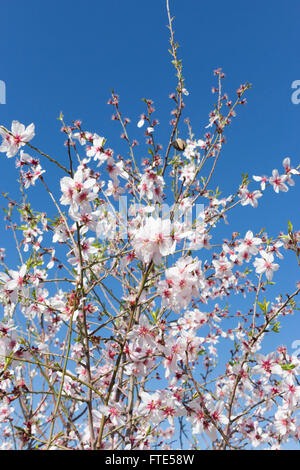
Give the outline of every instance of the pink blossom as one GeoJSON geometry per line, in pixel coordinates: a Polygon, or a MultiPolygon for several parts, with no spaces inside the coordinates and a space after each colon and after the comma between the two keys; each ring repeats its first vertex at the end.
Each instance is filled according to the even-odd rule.
{"type": "Polygon", "coordinates": [[[290,164],[290,158],[286,157],[283,161],[283,165],[285,170],[285,173],[287,177],[286,181],[290,186],[294,186],[295,184],[294,180],[292,179],[291,175],[298,175],[300,174],[299,170],[292,168],[290,164]]]}
{"type": "Polygon", "coordinates": [[[239,195],[241,199],[241,205],[244,206],[248,205],[249,204],[256,208],[258,205],[258,200],[262,195],[261,191],[257,190],[251,192],[246,188],[242,188],[239,193],[239,195]]]}
{"type": "Polygon", "coordinates": [[[269,178],[269,182],[273,185],[273,188],[276,193],[279,193],[279,191],[283,191],[284,192],[288,191],[288,188],[286,184],[284,183],[287,181],[287,177],[286,175],[282,175],[280,176],[277,169],[274,169],[272,172],[272,176],[273,177],[269,178]]]}
{"type": "Polygon", "coordinates": [[[62,195],[60,200],[61,204],[74,206],[76,210],[93,200],[97,197],[96,191],[96,182],[94,178],[90,178],[84,171],[82,168],[78,168],[73,178],[69,177],[63,177],[60,182],[61,190],[63,194],[62,195]]]}
{"type": "Polygon", "coordinates": [[[268,177],[266,176],[253,176],[253,180],[259,182],[260,182],[261,186],[261,190],[264,191],[266,187],[266,183],[268,182],[268,177]]]}
{"type": "Polygon", "coordinates": [[[0,147],[0,152],[5,152],[8,158],[15,156],[19,149],[32,139],[35,135],[35,127],[33,123],[26,127],[22,124],[15,120],[13,120],[11,128],[11,133],[6,132],[4,129],[0,128],[0,134],[3,139],[2,143],[0,147]]]}
{"type": "Polygon", "coordinates": [[[132,243],[136,255],[146,263],[152,261],[158,265],[162,260],[162,257],[174,253],[176,245],[176,241],[173,241],[171,234],[171,224],[169,220],[165,220],[158,218],[156,218],[152,217],[147,218],[143,225],[138,229],[133,238],[132,243]]]}
{"type": "Polygon", "coordinates": [[[256,258],[253,264],[256,269],[257,274],[266,273],[267,280],[271,280],[273,276],[274,271],[275,271],[279,269],[279,265],[275,263],[273,263],[274,259],[274,255],[270,252],[268,254],[265,250],[260,252],[261,258],[256,258]]]}

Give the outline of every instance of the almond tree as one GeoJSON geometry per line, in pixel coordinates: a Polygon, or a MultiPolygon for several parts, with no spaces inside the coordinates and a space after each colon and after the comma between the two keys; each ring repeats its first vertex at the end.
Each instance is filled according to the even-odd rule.
{"type": "Polygon", "coordinates": [[[281,345],[273,353],[263,354],[263,341],[266,336],[278,332],[283,317],[294,313],[300,284],[294,285],[286,296],[268,297],[268,287],[275,279],[285,252],[294,251],[296,264],[300,265],[300,234],[290,222],[286,233],[268,235],[265,231],[240,234],[233,229],[231,238],[220,241],[213,231],[239,206],[259,206],[265,191],[288,191],[299,174],[299,165],[293,169],[289,158],[284,158],[282,171],[273,168],[271,176],[245,176],[225,198],[212,186],[215,168],[222,155],[227,128],[246,101],[245,96],[250,87],[248,83],[240,85],[232,99],[223,91],[224,74],[221,69],[214,70],[216,102],[202,136],[194,136],[190,120],[182,118],[186,91],[168,0],[166,4],[170,36],[170,52],[177,80],[176,89],[169,97],[173,105],[169,141],[161,145],[156,139],[157,120],[152,99],[144,99],[145,113],[137,119],[137,133],[145,132],[148,156],[143,155],[128,130],[129,119],[122,114],[118,95],[112,89],[109,103],[114,110],[113,118],[121,127],[121,138],[128,143],[128,156],[116,155],[113,144],[97,133],[86,129],[78,119],[67,126],[61,113],[59,118],[66,141],[66,162],[60,162],[32,144],[36,127],[13,121],[10,131],[2,124],[0,132],[3,139],[0,149],[9,158],[14,157],[19,172],[20,198],[17,202],[6,193],[5,221],[15,240],[19,264],[13,267],[6,265],[5,248],[1,248],[0,298],[3,310],[0,328],[1,449],[150,449],[154,448],[219,449],[279,448],[293,440],[299,443],[300,360],[281,345]],[[32,184],[38,186],[49,195],[49,213],[38,211],[28,201],[32,184]],[[59,199],[48,185],[46,164],[56,166],[61,194],[59,199]],[[249,298],[249,310],[235,312],[226,302],[233,294],[249,298]]]}

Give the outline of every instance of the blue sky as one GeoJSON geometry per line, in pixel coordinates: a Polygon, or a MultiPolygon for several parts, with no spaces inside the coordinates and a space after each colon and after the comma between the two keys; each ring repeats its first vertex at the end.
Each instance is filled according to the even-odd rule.
{"type": "MultiPolygon", "coordinates": [[[[119,139],[121,131],[118,123],[111,121],[112,108],[106,104],[112,87],[120,96],[120,108],[132,121],[128,128],[129,135],[143,142],[143,131],[135,127],[140,115],[145,110],[142,97],[154,99],[156,110],[155,117],[159,118],[158,141],[167,146],[171,105],[168,95],[174,90],[176,82],[168,51],[167,15],[164,1],[116,0],[107,1],[89,0],[84,6],[79,0],[43,2],[32,0],[27,2],[2,0],[1,10],[2,24],[0,34],[2,47],[0,77],[6,84],[6,105],[0,105],[0,122],[8,127],[14,118],[26,124],[36,123],[36,137],[33,143],[63,163],[67,157],[57,117],[62,110],[66,121],[82,118],[84,128],[105,136],[109,145],[118,153],[127,153],[126,144],[119,139]]],[[[300,58],[297,49],[300,6],[298,1],[280,2],[263,2],[256,0],[242,6],[238,1],[224,2],[220,0],[214,2],[170,0],[176,37],[180,46],[179,55],[183,60],[183,72],[190,95],[186,99],[185,115],[190,117],[196,138],[203,137],[209,113],[215,101],[210,89],[215,84],[212,70],[221,66],[226,74],[224,89],[232,98],[240,84],[249,81],[254,86],[247,94],[248,105],[240,109],[231,127],[226,133],[228,142],[216,170],[215,186],[220,185],[225,196],[236,189],[241,180],[241,173],[270,175],[273,168],[282,169],[282,158],[290,156],[295,166],[299,161],[299,141],[300,107],[291,102],[292,82],[300,78],[299,64],[300,58]]],[[[257,211],[249,207],[239,209],[230,217],[233,229],[244,233],[250,228],[258,231],[263,225],[271,236],[286,228],[288,220],[292,220],[296,228],[299,215],[299,190],[297,186],[286,193],[276,194],[270,189],[260,201],[257,211]]],[[[8,160],[2,155],[1,191],[9,191],[13,195],[16,174],[13,159],[8,160]]],[[[292,262],[279,276],[285,291],[297,279],[296,264],[292,262]]],[[[48,202],[40,186],[30,192],[40,208],[48,202]]],[[[58,189],[57,170],[47,164],[47,176],[54,191],[58,189]]],[[[2,231],[2,246],[13,247],[13,241],[2,231]]]]}
{"type": "MultiPolygon", "coordinates": [[[[8,127],[14,118],[27,125],[33,121],[36,125],[36,137],[32,143],[63,163],[67,160],[58,118],[61,110],[67,122],[80,118],[85,129],[105,136],[116,153],[127,154],[126,144],[119,139],[121,130],[117,122],[111,122],[112,108],[107,105],[111,87],[119,94],[121,111],[133,121],[128,127],[129,135],[143,143],[143,130],[138,129],[136,124],[145,109],[141,98],[152,98],[156,109],[155,117],[159,118],[158,139],[165,147],[168,143],[171,103],[168,96],[174,89],[176,82],[168,51],[168,36],[166,8],[163,0],[142,1],[138,0],[89,0],[84,3],[78,0],[53,0],[49,2],[37,0],[20,1],[2,0],[0,40],[2,47],[0,69],[0,79],[6,83],[6,105],[0,105],[0,122],[8,127]]],[[[240,83],[249,82],[254,86],[247,94],[248,105],[240,109],[230,128],[226,133],[227,143],[216,171],[214,188],[219,185],[225,196],[236,190],[241,180],[241,173],[270,175],[273,168],[282,169],[282,158],[289,156],[295,167],[299,162],[300,105],[291,103],[292,82],[300,78],[300,57],[298,52],[300,3],[296,0],[264,2],[257,0],[246,2],[216,0],[212,2],[201,0],[170,0],[172,13],[175,17],[175,35],[180,46],[179,57],[183,59],[183,72],[190,95],[186,99],[185,116],[189,116],[196,137],[202,139],[215,98],[210,89],[215,85],[213,70],[221,66],[226,74],[224,89],[232,98],[240,83]]],[[[263,225],[271,236],[287,228],[288,219],[299,229],[299,180],[297,185],[287,193],[276,194],[270,189],[259,202],[259,208],[255,210],[249,206],[236,211],[230,218],[230,229],[240,231],[243,236],[248,229],[259,230],[263,225]]],[[[279,283],[271,292],[292,292],[299,277],[297,265],[293,257],[289,256],[273,279],[279,283]]],[[[16,173],[13,160],[1,155],[1,190],[14,194],[16,173]]],[[[297,318],[285,319],[287,327],[281,338],[289,345],[300,337],[297,318]]],[[[30,191],[40,209],[49,204],[40,186],[30,191]]],[[[47,177],[52,190],[58,189],[57,169],[47,164],[47,177]]],[[[14,250],[14,244],[2,227],[0,245],[14,250]]],[[[229,228],[223,226],[220,236],[228,236],[229,228]]]]}

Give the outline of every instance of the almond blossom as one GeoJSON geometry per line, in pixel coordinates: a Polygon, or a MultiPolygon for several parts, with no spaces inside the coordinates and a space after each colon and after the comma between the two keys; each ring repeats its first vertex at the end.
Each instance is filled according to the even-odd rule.
{"type": "Polygon", "coordinates": [[[268,280],[272,280],[274,272],[275,271],[279,269],[279,265],[275,263],[273,263],[274,259],[274,257],[273,253],[268,252],[264,251],[260,251],[261,258],[256,258],[253,264],[256,269],[256,272],[259,274],[266,273],[266,276],[268,280]]]}
{"type": "Polygon", "coordinates": [[[142,176],[139,187],[141,197],[146,196],[150,200],[154,202],[162,202],[163,188],[165,184],[164,180],[161,176],[156,174],[153,170],[149,170],[142,176]]]}
{"type": "Polygon", "coordinates": [[[162,257],[167,256],[175,252],[176,245],[176,241],[173,240],[171,230],[173,229],[169,219],[164,220],[150,216],[141,227],[137,231],[132,241],[132,244],[136,254],[143,262],[148,263],[152,260],[155,264],[159,264],[162,260],[162,257]]]}
{"type": "Polygon", "coordinates": [[[286,184],[284,183],[287,181],[287,177],[286,175],[282,175],[280,176],[277,169],[274,169],[272,172],[272,176],[269,180],[269,181],[272,185],[275,192],[278,193],[279,193],[279,191],[287,192],[288,190],[288,188],[286,184]]]}
{"type": "Polygon", "coordinates": [[[290,186],[294,186],[295,184],[294,180],[292,179],[291,175],[298,175],[300,174],[299,170],[292,168],[290,162],[290,158],[286,157],[283,161],[283,165],[285,170],[286,177],[287,175],[286,181],[290,186]]]}
{"type": "Polygon", "coordinates": [[[264,191],[266,187],[266,185],[268,182],[268,177],[266,176],[255,176],[254,174],[253,179],[255,181],[260,182],[262,192],[263,191],[264,191]]]}
{"type": "Polygon", "coordinates": [[[62,205],[68,205],[72,206],[76,210],[80,210],[84,206],[89,205],[89,202],[95,199],[97,196],[96,192],[97,190],[96,182],[94,178],[90,178],[82,168],[78,168],[77,172],[75,173],[73,178],[67,177],[63,177],[60,182],[62,194],[60,201],[62,205]]]}
{"type": "Polygon", "coordinates": [[[107,159],[107,156],[104,151],[103,147],[105,143],[105,138],[101,137],[96,134],[94,134],[92,138],[93,142],[93,146],[88,146],[86,153],[88,157],[93,157],[95,161],[98,161],[100,165],[101,164],[107,159]]]}
{"type": "Polygon", "coordinates": [[[256,208],[258,205],[258,199],[263,196],[262,195],[261,191],[257,190],[251,192],[246,188],[241,188],[239,194],[241,198],[241,205],[245,206],[250,204],[252,207],[256,208]]]}
{"type": "Polygon", "coordinates": [[[173,267],[169,268],[165,273],[165,280],[160,281],[158,285],[158,291],[162,297],[163,304],[169,305],[177,311],[188,306],[194,296],[198,296],[202,287],[204,287],[204,278],[201,266],[201,261],[188,256],[187,258],[180,258],[173,267]]]}
{"type": "Polygon", "coordinates": [[[6,152],[6,157],[10,158],[16,155],[19,149],[32,139],[35,135],[35,127],[33,123],[32,123],[25,128],[25,125],[18,122],[19,121],[13,120],[11,127],[11,132],[6,131],[3,127],[0,127],[0,134],[3,139],[2,143],[0,147],[0,152],[6,152]]]}

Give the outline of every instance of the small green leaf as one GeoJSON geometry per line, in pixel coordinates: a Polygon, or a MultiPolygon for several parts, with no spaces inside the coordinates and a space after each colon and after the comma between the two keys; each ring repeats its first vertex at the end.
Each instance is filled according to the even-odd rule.
{"type": "Polygon", "coordinates": [[[281,364],[281,368],[284,370],[292,370],[296,367],[295,365],[290,363],[291,364],[281,364]]]}

